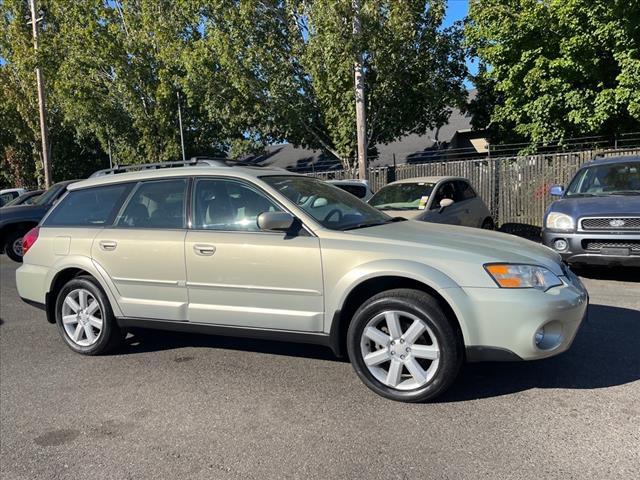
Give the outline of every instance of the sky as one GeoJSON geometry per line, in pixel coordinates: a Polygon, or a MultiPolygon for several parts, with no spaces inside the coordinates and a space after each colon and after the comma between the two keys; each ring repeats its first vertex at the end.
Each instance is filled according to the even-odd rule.
{"type": "MultiPolygon", "coordinates": [[[[468,11],[468,0],[448,0],[446,15],[443,24],[444,27],[450,26],[456,21],[464,19],[468,11]]],[[[473,74],[477,73],[477,62],[475,62],[471,59],[467,57],[467,67],[472,75],[473,74]]],[[[465,85],[468,89],[473,88],[473,84],[468,80],[466,80],[465,85]]]]}

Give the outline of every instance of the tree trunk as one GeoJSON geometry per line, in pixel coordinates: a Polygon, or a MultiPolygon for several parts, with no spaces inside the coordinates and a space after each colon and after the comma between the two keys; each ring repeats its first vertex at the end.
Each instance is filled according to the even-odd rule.
{"type": "MultiPolygon", "coordinates": [[[[365,87],[363,65],[363,55],[359,44],[354,65],[354,78],[356,109],[357,147],[358,170],[360,179],[367,180],[367,147],[366,124],[365,87]]],[[[353,33],[355,38],[359,40],[361,29],[361,21],[360,17],[361,9],[361,0],[353,0],[352,4],[354,13],[353,22],[353,33]]]]}

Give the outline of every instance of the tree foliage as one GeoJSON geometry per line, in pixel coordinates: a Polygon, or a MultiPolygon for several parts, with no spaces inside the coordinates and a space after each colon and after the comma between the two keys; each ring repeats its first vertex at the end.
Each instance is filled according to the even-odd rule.
{"type": "Polygon", "coordinates": [[[203,36],[190,63],[191,97],[203,99],[208,111],[222,116],[232,130],[248,132],[249,136],[264,142],[285,141],[311,148],[324,149],[351,165],[356,146],[353,65],[358,52],[364,53],[364,65],[369,145],[392,141],[408,133],[420,133],[446,122],[452,106],[459,104],[463,95],[462,82],[465,72],[459,32],[456,28],[445,30],[441,28],[445,5],[445,1],[405,0],[363,0],[361,13],[362,35],[356,38],[353,33],[352,0],[278,1],[247,0],[243,1],[209,1],[203,36]]]}
{"type": "Polygon", "coordinates": [[[513,128],[514,133],[532,142],[539,143],[589,135],[610,135],[621,132],[639,130],[640,124],[640,3],[618,0],[476,0],[471,2],[466,28],[467,43],[490,68],[480,73],[481,99],[492,98],[495,102],[488,115],[481,102],[476,104],[475,122],[479,124],[490,122],[504,128],[513,128]]]}
{"type": "Polygon", "coordinates": [[[55,178],[81,175],[106,162],[106,152],[111,148],[116,164],[171,160],[181,157],[177,111],[180,94],[187,156],[202,154],[240,155],[260,151],[267,144],[284,141],[330,152],[351,166],[355,157],[354,61],[359,51],[364,57],[369,145],[391,141],[408,133],[419,133],[446,122],[450,108],[461,102],[465,69],[459,28],[442,29],[446,0],[362,0],[362,36],[354,37],[352,0],[37,0],[42,12],[40,51],[34,56],[28,13],[28,2],[21,0],[0,1],[2,36],[0,40],[0,80],[2,125],[0,131],[3,173],[15,180],[20,176],[34,179],[41,169],[37,102],[34,69],[38,63],[44,72],[55,178]]]}

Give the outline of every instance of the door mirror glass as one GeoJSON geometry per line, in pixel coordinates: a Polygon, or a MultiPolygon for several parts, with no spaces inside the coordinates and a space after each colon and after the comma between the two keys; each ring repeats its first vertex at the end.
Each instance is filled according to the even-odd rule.
{"type": "Polygon", "coordinates": [[[550,187],[549,191],[550,195],[555,196],[562,196],[564,192],[563,186],[561,185],[554,185],[550,187]]]}
{"type": "Polygon", "coordinates": [[[265,212],[258,215],[257,220],[258,227],[262,230],[277,231],[288,231],[293,225],[295,218],[290,214],[286,212],[265,212]]]}

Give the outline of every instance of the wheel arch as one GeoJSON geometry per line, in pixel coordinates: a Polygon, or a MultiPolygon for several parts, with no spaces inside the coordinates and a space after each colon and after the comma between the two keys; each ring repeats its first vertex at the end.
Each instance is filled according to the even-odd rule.
{"type": "Polygon", "coordinates": [[[341,287],[345,279],[339,283],[334,291],[343,292],[339,301],[327,310],[328,319],[330,323],[329,327],[330,345],[336,355],[343,356],[346,352],[346,333],[352,318],[359,306],[367,299],[383,291],[399,288],[409,288],[425,292],[435,298],[458,332],[462,341],[466,343],[467,333],[467,328],[458,310],[452,306],[451,298],[446,294],[446,289],[453,288],[460,288],[452,279],[442,272],[426,265],[402,261],[393,263],[397,267],[400,262],[412,266],[403,270],[378,268],[382,265],[369,265],[366,272],[360,269],[350,273],[358,279],[353,281],[345,288],[341,287]]]}
{"type": "Polygon", "coordinates": [[[122,316],[119,307],[111,290],[98,270],[93,264],[89,258],[81,257],[70,263],[68,257],[63,257],[66,259],[65,263],[52,270],[46,282],[48,289],[45,295],[45,305],[47,321],[51,323],[55,323],[55,308],[56,298],[59,291],[67,282],[73,278],[80,276],[89,276],[95,280],[105,293],[116,316],[122,316]]]}

